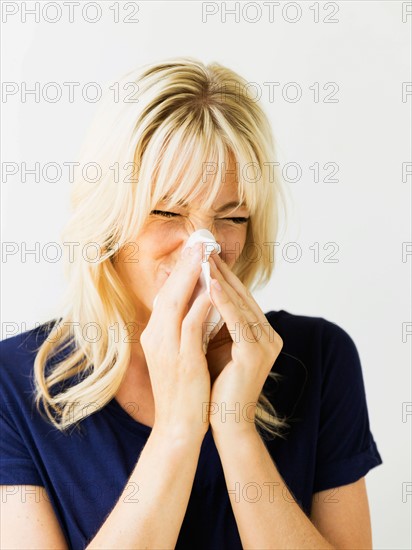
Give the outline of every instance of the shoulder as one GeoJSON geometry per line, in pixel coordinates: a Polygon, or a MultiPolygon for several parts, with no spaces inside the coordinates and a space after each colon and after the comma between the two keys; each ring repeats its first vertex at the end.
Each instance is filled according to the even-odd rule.
{"type": "Polygon", "coordinates": [[[28,387],[32,373],[34,359],[40,347],[50,333],[57,320],[52,320],[46,322],[41,325],[0,341],[0,368],[1,386],[4,391],[19,388],[28,387]]]}
{"type": "Polygon", "coordinates": [[[346,331],[336,323],[321,316],[312,316],[292,313],[285,310],[271,310],[265,314],[271,326],[275,328],[277,326],[286,332],[310,331],[311,335],[317,333],[326,338],[326,340],[331,337],[349,337],[346,331]]]}
{"type": "Polygon", "coordinates": [[[18,359],[24,355],[32,353],[44,342],[57,320],[53,319],[54,320],[47,321],[36,327],[4,339],[0,341],[0,356],[2,361],[6,362],[11,359],[18,359]]]}
{"type": "Polygon", "coordinates": [[[297,351],[320,355],[322,363],[328,362],[331,358],[331,353],[337,349],[356,354],[356,347],[352,338],[344,328],[335,322],[320,316],[311,316],[291,313],[284,310],[275,311],[271,310],[265,314],[265,315],[273,329],[282,337],[284,343],[283,352],[293,352],[297,351]]]}
{"type": "Polygon", "coordinates": [[[283,346],[280,354],[273,366],[272,370],[282,376],[285,394],[293,395],[293,401],[300,399],[302,406],[306,400],[319,402],[322,397],[330,396],[331,401],[344,389],[348,392],[350,387],[357,386],[362,394],[363,388],[363,377],[361,364],[357,348],[352,338],[344,328],[335,322],[319,316],[297,315],[284,310],[269,312],[265,314],[271,326],[281,337],[283,341],[283,346]]]}
{"type": "Polygon", "coordinates": [[[50,428],[36,410],[33,392],[35,388],[34,379],[34,361],[38,349],[47,337],[50,327],[50,321],[34,328],[0,341],[0,431],[2,435],[0,439],[0,459],[4,467],[1,472],[1,483],[9,485],[36,485],[45,486],[45,479],[41,473],[41,463],[39,452],[39,441],[50,428]]]}

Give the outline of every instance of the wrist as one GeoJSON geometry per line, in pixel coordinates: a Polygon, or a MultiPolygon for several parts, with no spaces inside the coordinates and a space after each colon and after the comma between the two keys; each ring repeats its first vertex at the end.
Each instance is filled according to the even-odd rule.
{"type": "Polygon", "coordinates": [[[182,448],[186,449],[189,447],[200,447],[205,436],[205,432],[198,429],[194,429],[190,427],[174,425],[170,426],[165,426],[155,423],[150,435],[151,439],[167,442],[167,444],[176,449],[182,448]]]}
{"type": "Polygon", "coordinates": [[[222,441],[229,440],[229,441],[233,438],[237,440],[240,438],[245,438],[259,436],[255,422],[241,421],[243,422],[211,422],[211,431],[213,436],[215,440],[222,441]]]}
{"type": "Polygon", "coordinates": [[[255,422],[256,414],[256,401],[245,402],[243,400],[239,401],[232,401],[228,402],[224,401],[220,403],[212,401],[210,405],[209,421],[213,432],[228,434],[232,433],[241,434],[256,431],[256,426],[255,422]]]}

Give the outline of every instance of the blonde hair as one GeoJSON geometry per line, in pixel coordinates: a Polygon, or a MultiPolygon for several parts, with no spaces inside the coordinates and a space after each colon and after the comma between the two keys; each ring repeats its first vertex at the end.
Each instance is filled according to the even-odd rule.
{"type": "MultiPolygon", "coordinates": [[[[283,197],[279,176],[275,166],[274,141],[269,123],[262,109],[248,93],[247,81],[231,70],[217,63],[205,65],[192,57],[179,57],[146,65],[125,74],[103,99],[81,149],[79,174],[73,184],[71,199],[72,215],[62,234],[63,242],[77,245],[65,248],[65,272],[68,282],[60,319],[50,322],[51,331],[38,349],[34,362],[35,402],[39,411],[42,402],[48,418],[57,429],[63,431],[106,405],[115,395],[127,370],[131,357],[131,344],[128,340],[130,324],[137,317],[131,291],[122,283],[114,266],[119,249],[135,239],[150,212],[161,199],[169,195],[169,206],[182,201],[189,203],[207,188],[205,208],[211,208],[221,185],[225,164],[231,155],[235,159],[239,202],[245,201],[251,213],[245,245],[233,271],[249,290],[263,286],[269,281],[274,267],[273,249],[267,245],[274,242],[278,231],[279,210],[283,197]],[[94,262],[88,258],[95,248],[102,253],[94,262]],[[114,90],[129,92],[123,97],[115,97],[114,90]],[[65,386],[65,382],[72,377],[76,383],[65,386]],[[97,172],[97,177],[90,176],[90,167],[97,172]],[[91,338],[90,327],[97,332],[91,338]],[[55,384],[59,391],[50,393],[55,384]]],[[[256,408],[255,423],[267,435],[283,437],[280,430],[288,425],[276,412],[262,390],[256,408]]],[[[276,380],[281,375],[271,372],[269,376],[276,380]]]]}

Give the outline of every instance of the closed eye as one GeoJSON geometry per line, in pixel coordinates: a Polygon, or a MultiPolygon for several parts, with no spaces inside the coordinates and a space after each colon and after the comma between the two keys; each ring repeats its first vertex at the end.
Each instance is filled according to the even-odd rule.
{"type": "Polygon", "coordinates": [[[230,218],[222,218],[223,220],[227,220],[231,221],[236,224],[243,224],[248,222],[249,218],[250,217],[234,217],[230,218]]]}
{"type": "Polygon", "coordinates": [[[165,217],[170,217],[179,216],[179,214],[168,212],[166,211],[155,210],[151,211],[151,214],[158,215],[165,217]]]}
{"type": "MultiPolygon", "coordinates": [[[[180,216],[180,214],[165,211],[157,210],[152,210],[151,214],[169,218],[180,216]]],[[[234,217],[230,218],[219,218],[222,220],[226,220],[231,221],[236,224],[241,224],[246,223],[249,219],[249,217],[234,217]]]]}

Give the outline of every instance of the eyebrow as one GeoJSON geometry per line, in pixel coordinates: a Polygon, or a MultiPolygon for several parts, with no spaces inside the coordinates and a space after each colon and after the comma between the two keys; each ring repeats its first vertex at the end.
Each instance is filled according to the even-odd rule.
{"type": "MultiPolygon", "coordinates": [[[[211,209],[216,213],[220,213],[231,208],[247,206],[245,202],[243,202],[239,205],[237,201],[232,201],[223,205],[216,210],[211,209]]],[[[183,207],[187,207],[188,203],[179,201],[179,206],[183,207]]],[[[167,200],[170,197],[167,196],[163,197],[162,202],[167,200]]]]}
{"type": "Polygon", "coordinates": [[[245,206],[247,205],[245,204],[247,203],[243,202],[239,205],[237,201],[232,201],[222,206],[215,211],[217,213],[219,213],[226,210],[230,208],[234,208],[238,206],[240,207],[245,206]]]}

